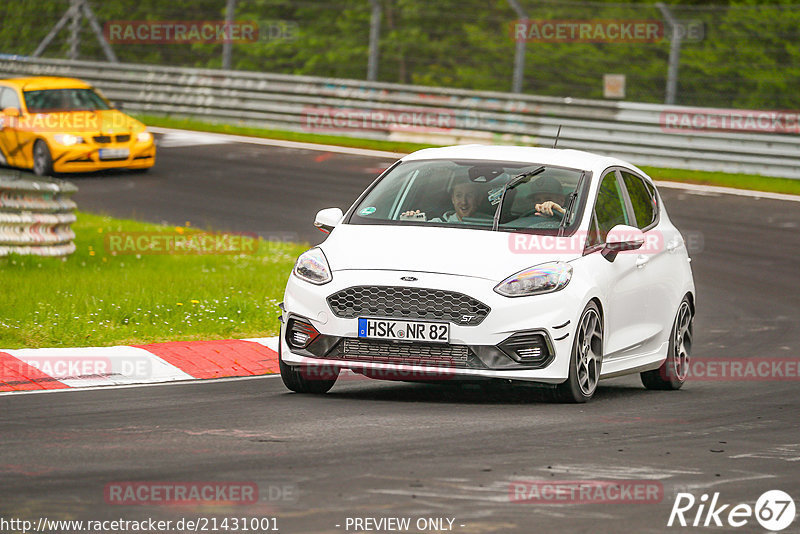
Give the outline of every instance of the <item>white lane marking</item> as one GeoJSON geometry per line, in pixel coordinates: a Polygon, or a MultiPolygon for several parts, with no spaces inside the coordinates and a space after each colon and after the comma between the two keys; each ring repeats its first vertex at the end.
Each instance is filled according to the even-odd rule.
{"type": "Polygon", "coordinates": [[[697,490],[702,490],[716,486],[756,480],[776,478],[776,475],[760,473],[737,478],[725,479],[721,479],[709,482],[686,484],[681,484],[674,487],[675,492],[693,492],[697,490]]]}
{"type": "Polygon", "coordinates": [[[236,142],[295,149],[321,151],[380,158],[399,159],[407,154],[402,153],[356,148],[301,142],[270,139],[229,134],[199,132],[157,127],[147,127],[151,132],[167,134],[188,133],[205,136],[209,139],[209,143],[214,142],[236,142]]]}
{"type": "Polygon", "coordinates": [[[72,388],[138,383],[147,383],[194,379],[191,375],[144,349],[128,346],[116,346],[112,347],[97,347],[22,349],[9,350],[5,352],[72,388]]]}
{"type": "Polygon", "coordinates": [[[122,384],[60,389],[38,390],[31,390],[0,392],[0,396],[8,396],[15,395],[56,393],[69,392],[80,392],[106,390],[126,389],[148,387],[194,385],[201,384],[226,382],[280,377],[280,373],[270,373],[272,374],[238,377],[231,377],[208,379],[196,379],[168,382],[149,383],[137,384],[122,384]]]}
{"type": "Polygon", "coordinates": [[[761,199],[781,200],[785,201],[800,202],[800,195],[796,195],[748,190],[738,189],[726,187],[695,184],[665,181],[655,181],[656,185],[660,187],[679,189],[700,194],[726,194],[761,199]]]}
{"type": "Polygon", "coordinates": [[[800,461],[800,444],[784,444],[786,445],[781,445],[757,452],[741,454],[730,456],[731,459],[748,458],[754,458],[765,459],[782,460],[790,462],[800,461]]]}
{"type": "MultiPolygon", "coordinates": [[[[164,133],[163,137],[157,140],[157,147],[162,148],[169,148],[206,145],[219,144],[225,144],[232,143],[233,141],[221,138],[212,137],[205,133],[199,132],[175,130],[164,133]]],[[[156,131],[152,128],[148,128],[152,131],[156,131]]]]}
{"type": "Polygon", "coordinates": [[[667,469],[659,467],[634,467],[627,465],[618,466],[601,464],[589,465],[554,465],[548,469],[540,468],[542,472],[559,474],[575,478],[596,479],[627,479],[634,478],[641,479],[660,480],[682,475],[700,475],[703,471],[696,469],[667,469]]]}
{"type": "MultiPolygon", "coordinates": [[[[228,142],[237,142],[279,147],[330,152],[381,158],[399,159],[408,154],[404,153],[345,147],[339,146],[251,137],[239,135],[202,132],[156,127],[148,127],[150,131],[157,133],[172,134],[190,134],[197,138],[204,136],[209,139],[205,144],[228,142]]],[[[800,202],[800,195],[795,195],[755,191],[724,187],[666,181],[655,181],[659,187],[679,189],[700,193],[712,193],[733,195],[749,197],[800,202]]]]}
{"type": "Polygon", "coordinates": [[[277,335],[276,337],[258,338],[247,338],[242,340],[249,341],[258,343],[270,349],[275,352],[278,352],[278,347],[279,343],[277,335]]]}

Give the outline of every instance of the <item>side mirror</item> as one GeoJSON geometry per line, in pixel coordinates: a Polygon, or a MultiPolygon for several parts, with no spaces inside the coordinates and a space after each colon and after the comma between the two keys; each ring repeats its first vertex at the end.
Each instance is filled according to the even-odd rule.
{"type": "Polygon", "coordinates": [[[601,252],[604,258],[611,262],[613,262],[619,252],[632,250],[636,250],[642,247],[645,241],[644,233],[640,229],[626,225],[616,225],[608,232],[605,245],[601,252]]]}
{"type": "Polygon", "coordinates": [[[3,109],[2,114],[8,117],[12,117],[16,118],[20,117],[21,113],[19,109],[17,108],[12,107],[8,107],[8,108],[3,109]]]}
{"type": "Polygon", "coordinates": [[[343,217],[343,211],[339,208],[325,208],[327,209],[320,210],[315,217],[314,226],[323,232],[330,233],[343,217]]]}

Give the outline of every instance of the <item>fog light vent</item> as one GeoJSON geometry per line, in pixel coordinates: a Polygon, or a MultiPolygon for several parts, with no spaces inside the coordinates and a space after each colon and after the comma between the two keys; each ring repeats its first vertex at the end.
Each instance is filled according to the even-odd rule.
{"type": "Polygon", "coordinates": [[[289,319],[287,326],[287,342],[292,348],[301,349],[308,347],[320,334],[310,323],[296,319],[289,319]]]}
{"type": "Polygon", "coordinates": [[[548,359],[553,354],[550,345],[546,336],[541,333],[536,333],[524,332],[515,334],[509,337],[498,346],[501,350],[513,359],[521,363],[532,364],[538,364],[548,359]]]}

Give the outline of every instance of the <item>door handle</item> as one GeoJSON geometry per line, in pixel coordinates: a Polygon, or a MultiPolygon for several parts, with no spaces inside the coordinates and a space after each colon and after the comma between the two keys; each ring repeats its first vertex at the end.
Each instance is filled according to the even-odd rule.
{"type": "Polygon", "coordinates": [[[636,267],[640,269],[646,266],[646,265],[650,260],[651,257],[648,255],[639,255],[637,258],[635,263],[636,267]]]}

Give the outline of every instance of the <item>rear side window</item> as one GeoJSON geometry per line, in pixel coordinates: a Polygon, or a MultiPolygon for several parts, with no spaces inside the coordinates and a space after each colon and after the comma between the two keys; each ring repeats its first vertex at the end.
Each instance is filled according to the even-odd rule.
{"type": "Polygon", "coordinates": [[[615,226],[621,224],[629,224],[622,193],[616,173],[612,171],[605,175],[600,185],[594,212],[594,220],[590,228],[590,233],[596,234],[590,237],[590,244],[596,244],[605,242],[606,237],[609,231],[615,226]]]}
{"type": "Polygon", "coordinates": [[[642,178],[622,170],[621,174],[627,190],[633,209],[636,221],[636,226],[641,229],[645,229],[651,226],[655,222],[657,217],[656,202],[655,196],[647,186],[642,178]]]}

